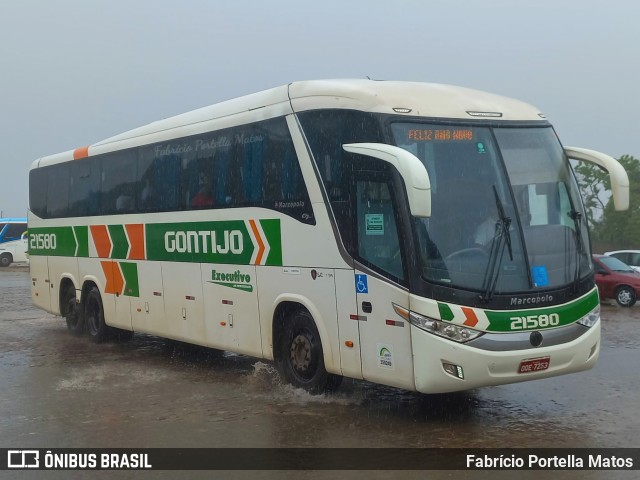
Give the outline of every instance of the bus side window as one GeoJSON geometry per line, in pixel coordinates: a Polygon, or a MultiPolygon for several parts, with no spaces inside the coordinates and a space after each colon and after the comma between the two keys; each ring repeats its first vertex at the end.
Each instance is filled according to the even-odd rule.
{"type": "Polygon", "coordinates": [[[235,177],[234,170],[232,166],[233,150],[231,147],[223,148],[216,152],[213,160],[214,166],[214,184],[213,188],[214,194],[214,202],[216,206],[223,208],[229,206],[233,200],[232,195],[233,178],[235,177]]]}
{"type": "Polygon", "coordinates": [[[264,145],[264,136],[251,130],[246,133],[250,141],[243,146],[242,151],[242,177],[244,200],[248,205],[258,204],[263,200],[263,192],[262,179],[263,181],[264,145]]]}
{"type": "Polygon", "coordinates": [[[142,150],[138,163],[137,193],[138,197],[137,202],[138,210],[144,212],[176,211],[179,205],[180,179],[180,170],[181,160],[179,156],[173,155],[168,155],[156,157],[152,148],[148,150],[142,150]]]}
{"type": "Polygon", "coordinates": [[[47,204],[46,202],[47,213],[49,217],[67,217],[69,212],[69,193],[70,187],[69,168],[69,164],[61,164],[53,167],[48,173],[47,180],[48,184],[47,193],[47,204]]]}
{"type": "Polygon", "coordinates": [[[130,151],[116,152],[106,155],[102,160],[101,193],[101,206],[102,214],[117,214],[130,213],[135,210],[135,196],[137,153],[136,149],[130,151]]]}
{"type": "Polygon", "coordinates": [[[69,216],[81,216],[94,215],[98,214],[99,210],[98,200],[100,188],[100,165],[99,160],[88,158],[70,164],[71,172],[70,170],[69,212],[69,216]]]}

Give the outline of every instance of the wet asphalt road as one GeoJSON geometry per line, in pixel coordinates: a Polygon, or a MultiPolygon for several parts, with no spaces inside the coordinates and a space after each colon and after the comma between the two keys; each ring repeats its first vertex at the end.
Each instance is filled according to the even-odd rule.
{"type": "MultiPolygon", "coordinates": [[[[131,343],[92,344],[88,339],[71,337],[63,321],[31,306],[28,270],[22,267],[0,270],[0,448],[123,447],[531,447],[640,447],[640,304],[628,310],[608,303],[602,306],[602,346],[600,360],[593,370],[563,377],[448,395],[428,396],[346,379],[336,395],[315,397],[282,384],[270,363],[232,354],[217,359],[202,349],[184,348],[153,336],[135,335],[131,343]]],[[[187,472],[182,478],[518,478],[638,478],[638,472],[342,472],[187,472]]],[[[4,478],[178,478],[179,472],[0,472],[4,478]]]]}

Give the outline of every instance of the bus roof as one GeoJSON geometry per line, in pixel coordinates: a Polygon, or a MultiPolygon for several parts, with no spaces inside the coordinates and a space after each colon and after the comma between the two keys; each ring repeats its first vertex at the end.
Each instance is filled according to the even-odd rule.
{"type": "Polygon", "coordinates": [[[545,121],[537,108],[514,99],[462,87],[430,83],[391,81],[379,81],[364,79],[346,79],[342,80],[321,80],[296,82],[198,109],[151,123],[103,140],[89,146],[40,158],[32,163],[33,168],[113,151],[234,126],[253,121],[309,110],[338,108],[432,118],[469,119],[488,117],[500,121],[545,121]]]}

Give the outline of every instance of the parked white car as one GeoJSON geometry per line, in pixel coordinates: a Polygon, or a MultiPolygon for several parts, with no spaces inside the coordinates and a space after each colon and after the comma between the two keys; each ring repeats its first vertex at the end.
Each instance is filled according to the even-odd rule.
{"type": "Polygon", "coordinates": [[[10,241],[0,244],[0,267],[7,267],[13,263],[23,263],[28,262],[28,237],[26,231],[19,240],[10,241]]]}
{"type": "Polygon", "coordinates": [[[633,268],[636,271],[640,272],[640,250],[618,250],[616,251],[605,252],[604,255],[608,255],[614,257],[633,268]]]}

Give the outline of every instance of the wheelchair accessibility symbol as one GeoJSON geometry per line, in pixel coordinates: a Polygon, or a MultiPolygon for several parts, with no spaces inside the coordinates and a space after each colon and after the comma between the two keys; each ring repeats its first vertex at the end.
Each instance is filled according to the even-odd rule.
{"type": "Polygon", "coordinates": [[[368,293],[368,286],[367,275],[361,274],[356,274],[355,276],[356,288],[356,292],[361,294],[368,293]]]}

